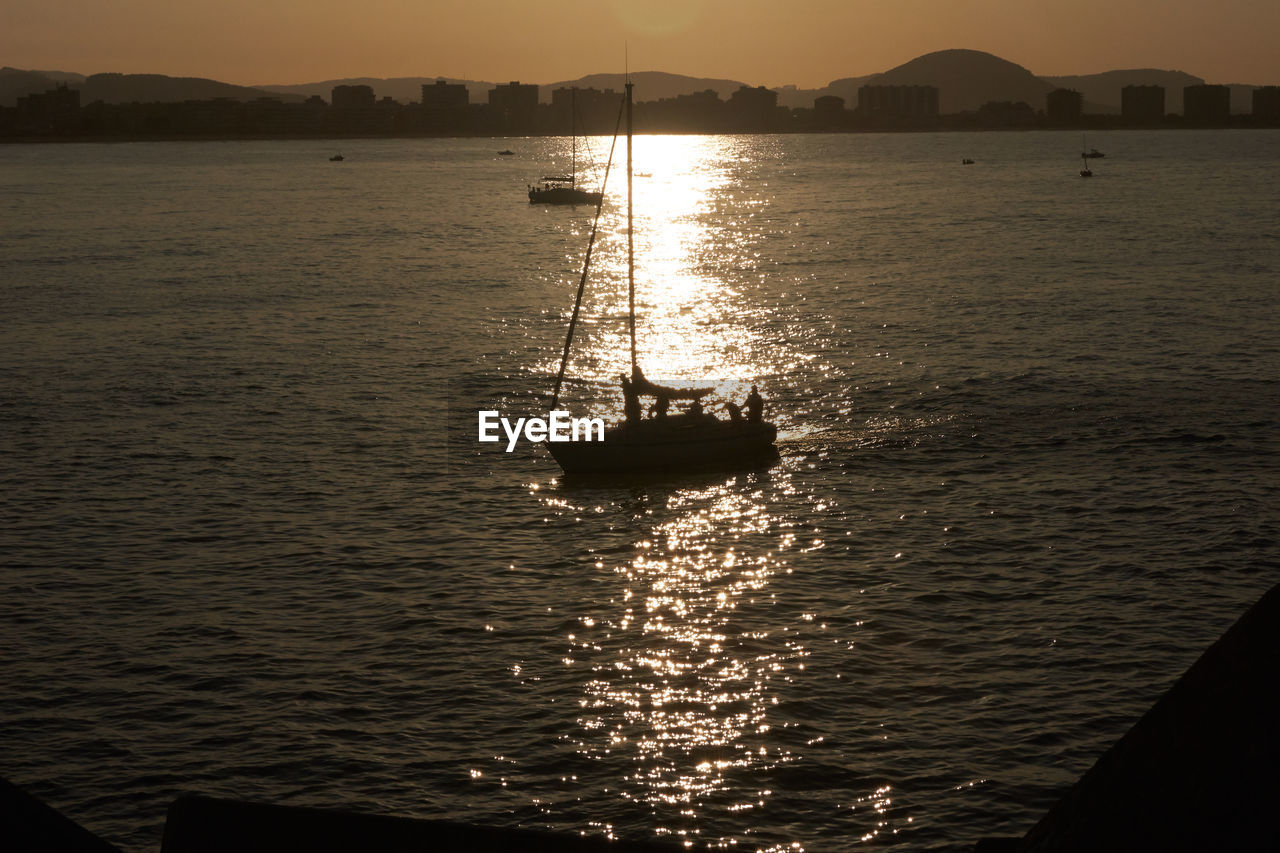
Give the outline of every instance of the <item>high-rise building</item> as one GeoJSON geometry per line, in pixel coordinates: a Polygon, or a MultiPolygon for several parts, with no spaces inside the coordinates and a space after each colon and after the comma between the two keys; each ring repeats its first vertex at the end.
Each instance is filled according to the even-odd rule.
{"type": "Polygon", "coordinates": [[[438,80],[433,84],[423,84],[421,88],[421,110],[426,129],[435,131],[460,129],[466,124],[470,105],[468,90],[464,84],[451,84],[444,80],[438,80]]]}
{"type": "Polygon", "coordinates": [[[1252,115],[1256,118],[1271,120],[1280,119],[1280,86],[1261,86],[1252,91],[1252,115]]]}
{"type": "Polygon", "coordinates": [[[616,128],[622,99],[621,94],[611,89],[600,90],[595,88],[562,87],[552,91],[551,106],[551,131],[558,133],[568,133],[571,129],[578,134],[608,133],[616,128]]]}
{"type": "Polygon", "coordinates": [[[1081,93],[1072,89],[1060,88],[1046,94],[1046,113],[1050,121],[1057,123],[1073,123],[1079,120],[1083,111],[1083,97],[1081,93]]]}
{"type": "Polygon", "coordinates": [[[469,105],[469,96],[467,88],[464,84],[451,84],[442,79],[432,84],[422,84],[421,104],[424,109],[433,110],[466,110],[469,105]]]}
{"type": "Polygon", "coordinates": [[[727,106],[727,111],[732,122],[741,129],[769,129],[773,124],[777,109],[778,93],[762,86],[753,88],[744,85],[731,94],[727,106]]]}
{"type": "Polygon", "coordinates": [[[522,84],[517,81],[513,81],[507,84],[497,86],[488,93],[489,105],[502,129],[509,132],[523,132],[533,130],[538,105],[539,87],[533,84],[522,84]]]}
{"type": "Polygon", "coordinates": [[[1165,88],[1158,85],[1127,85],[1121,90],[1121,113],[1124,120],[1130,123],[1146,124],[1163,122],[1165,115],[1165,88]]]}
{"type": "Polygon", "coordinates": [[[34,116],[50,116],[76,113],[80,107],[80,90],[70,88],[64,84],[60,84],[54,88],[43,93],[35,93],[17,97],[17,107],[20,112],[34,116]]]}
{"type": "Polygon", "coordinates": [[[1199,124],[1227,124],[1230,120],[1230,90],[1228,86],[1220,85],[1192,85],[1184,88],[1184,118],[1188,123],[1199,124]]]}
{"type": "Polygon", "coordinates": [[[373,107],[375,103],[375,94],[371,86],[365,85],[339,85],[332,88],[331,93],[331,103],[334,108],[343,109],[356,109],[373,107]]]}

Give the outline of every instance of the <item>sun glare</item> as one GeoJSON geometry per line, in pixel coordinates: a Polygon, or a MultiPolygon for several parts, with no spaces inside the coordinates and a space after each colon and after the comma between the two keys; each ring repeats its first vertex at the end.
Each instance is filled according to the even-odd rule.
{"type": "MultiPolygon", "coordinates": [[[[718,273],[727,267],[739,268],[752,262],[747,252],[739,258],[740,241],[716,223],[715,210],[730,181],[723,138],[674,136],[636,136],[633,150],[634,242],[638,354],[646,374],[655,380],[717,383],[744,373],[749,341],[736,316],[738,286],[718,273]]],[[[606,283],[598,313],[610,321],[599,342],[598,357],[608,376],[625,371],[629,346],[625,321],[627,314],[626,198],[624,172],[609,194],[614,203],[606,226],[611,232],[600,260],[600,278],[606,283]]]]}

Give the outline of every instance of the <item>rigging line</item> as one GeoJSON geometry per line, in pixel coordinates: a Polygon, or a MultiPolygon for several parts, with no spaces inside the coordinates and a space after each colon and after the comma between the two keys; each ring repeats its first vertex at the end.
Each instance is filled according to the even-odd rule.
{"type": "Polygon", "coordinates": [[[627,219],[628,265],[629,329],[632,376],[634,376],[638,367],[635,318],[634,248],[632,155],[633,115],[632,96],[633,85],[628,78],[625,84],[625,96],[627,131],[627,219]]]}
{"type": "Polygon", "coordinates": [[[618,130],[621,126],[623,111],[620,105],[615,131],[600,190],[600,200],[597,204],[597,210],[588,244],[582,272],[567,333],[561,361],[554,388],[551,410],[555,410],[557,405],[564,375],[567,366],[572,341],[586,284],[590,262],[602,212],[606,188],[617,139],[618,130]]]}

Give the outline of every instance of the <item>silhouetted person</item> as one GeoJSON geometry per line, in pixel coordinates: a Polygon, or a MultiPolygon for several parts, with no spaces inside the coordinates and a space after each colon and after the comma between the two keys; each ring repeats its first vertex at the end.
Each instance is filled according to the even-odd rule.
{"type": "Polygon", "coordinates": [[[729,413],[732,423],[736,425],[743,423],[743,418],[741,408],[735,403],[730,401],[725,403],[725,407],[729,413]]]}
{"type": "Polygon", "coordinates": [[[687,410],[687,415],[690,421],[695,421],[700,420],[704,414],[704,408],[700,399],[694,399],[687,410]]]}
{"type": "Polygon", "coordinates": [[[665,395],[658,395],[655,406],[656,419],[665,419],[668,413],[670,402],[670,398],[665,395]]]}
{"type": "Polygon", "coordinates": [[[746,400],[747,416],[748,422],[758,423],[762,421],[763,401],[758,392],[757,388],[754,384],[746,400]]]}
{"type": "Polygon", "coordinates": [[[624,399],[624,412],[627,423],[637,423],[642,419],[643,415],[639,397],[633,385],[624,375],[621,379],[624,399]]]}

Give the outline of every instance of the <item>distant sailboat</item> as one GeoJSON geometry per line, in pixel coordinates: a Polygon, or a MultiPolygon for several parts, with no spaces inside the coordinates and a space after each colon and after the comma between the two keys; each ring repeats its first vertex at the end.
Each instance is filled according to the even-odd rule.
{"type": "Polygon", "coordinates": [[[542,178],[542,187],[528,186],[528,196],[530,203],[559,204],[599,204],[602,199],[602,193],[579,189],[576,184],[576,146],[577,134],[574,126],[576,115],[576,87],[571,94],[571,125],[570,130],[572,139],[571,170],[568,176],[549,176],[542,178]]]}
{"type": "Polygon", "coordinates": [[[337,162],[342,161],[346,158],[339,152],[329,158],[330,162],[337,162]]]}
{"type": "Polygon", "coordinates": [[[1093,173],[1089,166],[1088,160],[1091,155],[1084,147],[1085,138],[1082,134],[1082,150],[1081,154],[1082,160],[1082,167],[1079,173],[1081,177],[1092,177],[1093,173]]]}

